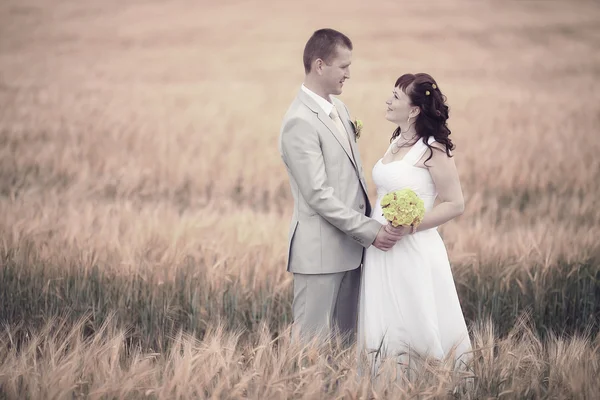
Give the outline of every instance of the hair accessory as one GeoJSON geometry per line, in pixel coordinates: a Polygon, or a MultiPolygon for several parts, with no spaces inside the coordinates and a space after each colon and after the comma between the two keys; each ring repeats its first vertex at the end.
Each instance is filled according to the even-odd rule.
{"type": "Polygon", "coordinates": [[[428,89],[425,93],[425,95],[429,96],[430,95],[430,91],[428,89]]]}
{"type": "Polygon", "coordinates": [[[435,89],[437,89],[437,85],[434,83],[433,85],[432,83],[432,88],[435,89]]]}

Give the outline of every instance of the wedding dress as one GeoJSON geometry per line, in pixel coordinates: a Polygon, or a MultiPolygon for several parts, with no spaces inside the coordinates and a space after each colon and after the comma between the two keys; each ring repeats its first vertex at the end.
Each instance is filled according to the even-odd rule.
{"type": "MultiPolygon", "coordinates": [[[[457,362],[467,360],[471,346],[467,328],[459,302],[445,246],[436,227],[403,237],[393,248],[386,252],[371,246],[366,251],[361,286],[358,331],[359,350],[366,350],[373,357],[399,357],[399,364],[405,364],[415,354],[442,359],[453,353],[457,362]]],[[[377,201],[374,205],[371,217],[385,224],[380,203],[382,197],[389,192],[409,187],[424,201],[426,213],[432,209],[437,195],[435,185],[428,169],[415,166],[429,148],[419,139],[402,159],[384,164],[381,158],[374,166],[372,176],[377,188],[377,201]]]]}

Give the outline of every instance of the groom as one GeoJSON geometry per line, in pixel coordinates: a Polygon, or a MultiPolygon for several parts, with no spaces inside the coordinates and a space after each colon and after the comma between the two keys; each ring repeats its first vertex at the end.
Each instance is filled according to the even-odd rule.
{"type": "Polygon", "coordinates": [[[401,237],[400,232],[369,217],[371,209],[354,129],[346,106],[331,95],[340,95],[345,81],[350,78],[352,43],[346,35],[331,29],[316,30],[306,44],[303,57],[305,72],[304,84],[284,117],[280,134],[279,149],[287,170],[294,199],[294,208],[289,235],[288,270],[294,274],[294,297],[293,304],[294,334],[308,340],[316,334],[330,334],[334,329],[353,340],[356,325],[363,250],[372,245],[387,252],[401,237]]]}

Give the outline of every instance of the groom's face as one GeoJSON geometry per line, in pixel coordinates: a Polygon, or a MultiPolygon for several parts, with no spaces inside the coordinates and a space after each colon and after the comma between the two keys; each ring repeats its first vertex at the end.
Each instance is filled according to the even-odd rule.
{"type": "Polygon", "coordinates": [[[350,78],[350,71],[349,69],[351,62],[352,51],[342,46],[338,46],[335,55],[328,61],[330,62],[323,65],[321,77],[324,89],[330,94],[336,95],[340,95],[343,89],[344,81],[350,78]]]}

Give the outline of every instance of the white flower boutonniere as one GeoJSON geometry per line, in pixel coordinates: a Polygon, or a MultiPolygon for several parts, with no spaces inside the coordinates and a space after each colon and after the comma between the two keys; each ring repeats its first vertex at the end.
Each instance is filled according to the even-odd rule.
{"type": "Polygon", "coordinates": [[[357,141],[360,137],[363,126],[363,124],[361,120],[357,119],[355,119],[352,123],[355,133],[355,134],[357,141]]]}

